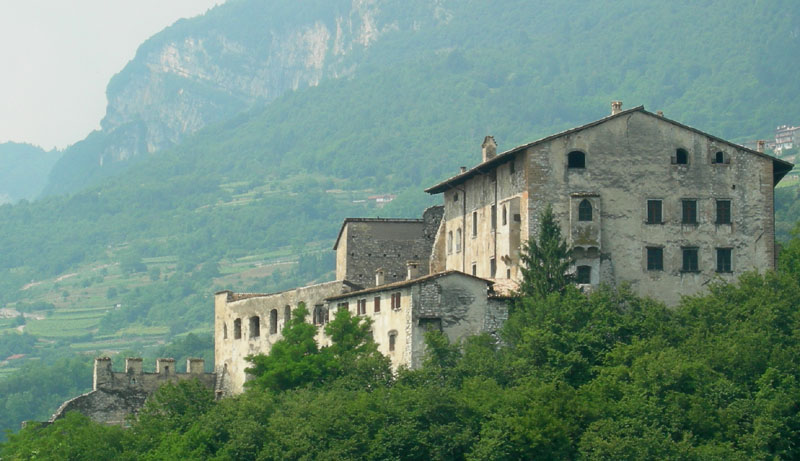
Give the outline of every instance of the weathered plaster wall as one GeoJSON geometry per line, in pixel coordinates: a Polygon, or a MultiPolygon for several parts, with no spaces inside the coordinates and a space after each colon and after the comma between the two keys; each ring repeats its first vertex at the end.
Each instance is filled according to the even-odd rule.
{"type": "Polygon", "coordinates": [[[351,285],[342,281],[333,281],[278,293],[258,295],[254,294],[246,295],[223,291],[215,295],[215,370],[221,377],[221,389],[225,395],[243,392],[246,375],[245,370],[250,364],[244,359],[249,355],[269,352],[273,343],[282,337],[281,332],[288,319],[287,312],[293,312],[302,301],[310,312],[306,319],[310,324],[313,320],[312,315],[315,306],[325,305],[325,298],[343,293],[352,289],[351,285]],[[258,336],[251,326],[250,318],[258,317],[258,336]],[[271,329],[271,313],[274,309],[277,313],[277,324],[271,329]],[[241,321],[240,338],[236,337],[235,325],[237,320],[241,321]]]}
{"type": "Polygon", "coordinates": [[[570,198],[588,193],[599,216],[593,234],[599,241],[597,258],[587,253],[579,254],[584,263],[594,264],[592,283],[629,281],[638,293],[655,297],[675,305],[681,296],[698,292],[713,279],[733,280],[747,270],[773,268],[772,161],[714,140],[696,132],[664,121],[658,117],[637,111],[528,149],[530,181],[528,215],[530,229],[537,230],[539,214],[547,203],[552,204],[565,236],[569,236],[571,244],[581,243],[575,216],[579,200],[570,198]],[[682,247],[699,247],[699,272],[681,272],[682,247]],[[649,247],[664,247],[664,271],[647,271],[645,248],[649,247]],[[722,247],[733,248],[733,273],[716,273],[716,249],[722,247]],[[698,221],[696,225],[681,224],[681,199],[697,199],[698,221]],[[647,199],[662,199],[664,224],[646,224],[647,199]],[[731,200],[732,225],[715,225],[716,199],[731,200]],[[575,149],[586,153],[586,169],[567,168],[567,154],[575,149]],[[688,165],[673,164],[671,160],[678,148],[686,149],[690,155],[688,165]],[[713,155],[721,150],[730,161],[724,164],[712,163],[713,155]]]}

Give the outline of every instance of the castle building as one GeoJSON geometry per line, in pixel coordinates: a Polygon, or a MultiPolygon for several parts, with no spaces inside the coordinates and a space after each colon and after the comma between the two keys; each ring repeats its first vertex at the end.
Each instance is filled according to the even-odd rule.
{"type": "Polygon", "coordinates": [[[423,332],[437,328],[454,341],[479,333],[495,333],[507,317],[505,297],[520,280],[520,250],[523,243],[538,234],[540,212],[551,206],[574,253],[577,282],[589,289],[600,284],[630,283],[635,292],[675,305],[681,296],[698,293],[712,280],[732,281],[745,272],[775,268],[773,188],[794,165],[751,149],[737,145],[638,107],[623,111],[620,102],[613,102],[610,116],[497,154],[496,140],[488,135],[483,142],[481,163],[427,189],[428,194],[442,194],[443,205],[427,209],[421,220],[345,219],[336,241],[336,281],[270,294],[220,292],[215,295],[215,370],[220,390],[224,395],[242,392],[246,381],[247,355],[269,352],[292,312],[302,301],[309,309],[308,321],[319,326],[318,342],[328,344],[321,328],[338,308],[373,319],[373,334],[380,351],[391,358],[393,366],[418,366],[424,354],[423,332]]]}

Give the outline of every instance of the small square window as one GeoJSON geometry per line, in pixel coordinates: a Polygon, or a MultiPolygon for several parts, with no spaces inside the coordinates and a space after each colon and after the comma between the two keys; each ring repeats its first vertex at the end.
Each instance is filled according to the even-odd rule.
{"type": "Polygon", "coordinates": [[[698,257],[698,247],[683,247],[682,250],[682,272],[699,272],[698,257]]]}
{"type": "Polygon", "coordinates": [[[663,248],[659,247],[647,247],[647,271],[663,271],[663,248]]]}
{"type": "Polygon", "coordinates": [[[686,199],[682,201],[682,224],[697,224],[697,201],[693,199],[686,199]]]}
{"type": "Polygon", "coordinates": [[[717,272],[726,273],[732,272],[732,248],[716,248],[717,264],[717,272]]]}
{"type": "Polygon", "coordinates": [[[579,284],[591,284],[591,267],[583,265],[577,267],[576,278],[576,282],[579,284]]]}
{"type": "Polygon", "coordinates": [[[647,224],[662,224],[662,200],[647,200],[647,224]]]}
{"type": "Polygon", "coordinates": [[[716,200],[716,224],[731,224],[731,204],[730,200],[716,200]]]}

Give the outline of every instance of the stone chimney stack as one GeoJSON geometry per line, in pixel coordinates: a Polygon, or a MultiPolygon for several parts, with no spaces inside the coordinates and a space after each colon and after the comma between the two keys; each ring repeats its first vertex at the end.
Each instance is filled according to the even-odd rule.
{"type": "Polygon", "coordinates": [[[496,157],[496,153],[497,145],[493,137],[494,136],[486,136],[481,146],[482,148],[482,161],[485,162],[490,159],[496,157]]]}
{"type": "Polygon", "coordinates": [[[663,117],[664,116],[663,111],[659,110],[655,113],[660,117],[663,117]]]}
{"type": "Polygon", "coordinates": [[[384,284],[385,278],[385,273],[383,268],[380,268],[376,270],[375,275],[375,284],[376,286],[380,286],[384,284]]]}
{"type": "Polygon", "coordinates": [[[611,104],[611,115],[615,115],[621,112],[622,110],[622,101],[612,101],[611,104]]]}
{"type": "Polygon", "coordinates": [[[411,280],[417,278],[419,275],[419,263],[416,261],[407,261],[407,280],[411,280]]]}
{"type": "Polygon", "coordinates": [[[765,149],[766,140],[758,140],[757,143],[757,151],[763,153],[765,149]]]}
{"type": "Polygon", "coordinates": [[[467,167],[465,166],[461,166],[460,169],[460,173],[465,173],[467,171],[467,167]]]}

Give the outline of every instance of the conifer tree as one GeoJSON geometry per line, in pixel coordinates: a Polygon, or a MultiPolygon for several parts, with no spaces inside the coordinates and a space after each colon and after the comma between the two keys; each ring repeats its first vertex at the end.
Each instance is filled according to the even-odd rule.
{"type": "Polygon", "coordinates": [[[561,235],[559,224],[553,214],[552,208],[549,204],[540,216],[540,228],[537,240],[530,239],[523,244],[521,255],[521,262],[522,280],[518,294],[522,296],[544,298],[550,293],[561,292],[572,282],[573,275],[568,272],[573,261],[571,250],[561,235]]]}

